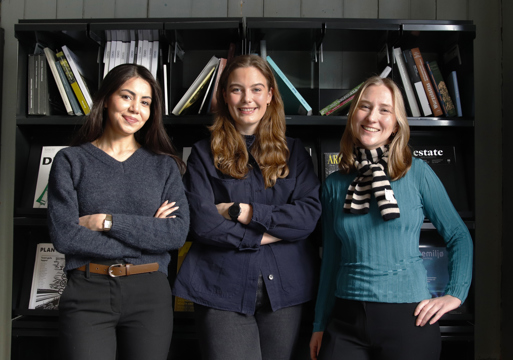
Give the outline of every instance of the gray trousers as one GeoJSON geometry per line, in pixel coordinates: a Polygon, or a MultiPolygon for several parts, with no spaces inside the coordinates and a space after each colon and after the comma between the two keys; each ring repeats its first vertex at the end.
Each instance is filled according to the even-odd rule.
{"type": "Polygon", "coordinates": [[[301,319],[303,311],[303,305],[299,305],[285,308],[273,312],[262,279],[260,279],[256,300],[256,310],[254,315],[248,315],[235,312],[219,310],[195,304],[196,326],[203,360],[226,360],[230,359],[259,360],[290,360],[294,352],[299,334],[301,319]]]}

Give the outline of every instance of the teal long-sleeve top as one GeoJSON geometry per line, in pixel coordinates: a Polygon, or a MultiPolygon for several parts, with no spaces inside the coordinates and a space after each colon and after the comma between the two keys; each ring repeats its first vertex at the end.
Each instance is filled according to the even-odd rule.
{"type": "Polygon", "coordinates": [[[469,231],[452,204],[441,182],[431,168],[422,160],[414,158],[411,168],[404,177],[390,183],[400,209],[400,218],[384,222],[381,216],[375,198],[371,198],[369,213],[365,215],[345,214],[343,208],[347,190],[357,173],[345,174],[336,171],[326,179],[322,193],[323,254],[320,280],[315,313],[314,331],[324,331],[333,308],[336,297],[344,299],[374,302],[395,303],[415,303],[431,297],[427,284],[427,277],[419,247],[420,230],[426,216],[431,221],[444,239],[449,255],[449,270],[450,280],[444,292],[458,298],[463,302],[468,294],[471,281],[473,246],[469,231]]]}

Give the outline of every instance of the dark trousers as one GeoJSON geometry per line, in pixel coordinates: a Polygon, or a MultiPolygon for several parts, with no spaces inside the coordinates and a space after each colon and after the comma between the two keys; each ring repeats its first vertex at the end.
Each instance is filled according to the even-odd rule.
{"type": "Polygon", "coordinates": [[[152,359],[157,360],[167,359],[171,340],[173,325],[173,318],[171,292],[167,277],[161,272],[157,272],[114,278],[105,275],[91,274],[75,270],[69,273],[68,283],[61,298],[59,308],[60,341],[63,359],[70,360],[116,360],[116,353],[119,359],[128,360],[152,359]]]}
{"type": "Polygon", "coordinates": [[[299,305],[285,308],[273,312],[262,280],[260,278],[256,304],[256,310],[254,315],[248,315],[234,312],[219,310],[195,304],[196,324],[203,360],[290,360],[292,356],[299,334],[303,305],[299,305]]]}
{"type": "Polygon", "coordinates": [[[366,302],[337,299],[333,313],[323,337],[319,356],[319,360],[431,360],[439,360],[441,347],[441,337],[438,323],[421,327],[416,326],[414,313],[417,303],[399,304],[366,302]]]}

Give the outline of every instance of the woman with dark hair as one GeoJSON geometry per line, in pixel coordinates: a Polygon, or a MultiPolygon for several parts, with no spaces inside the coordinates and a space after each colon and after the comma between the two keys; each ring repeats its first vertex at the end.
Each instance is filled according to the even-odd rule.
{"type": "Polygon", "coordinates": [[[171,292],[167,276],[171,250],[182,246],[187,235],[189,223],[189,210],[181,179],[184,164],[176,155],[163,126],[161,89],[149,71],[141,66],[127,64],[111,69],[95,96],[92,109],[72,146],[61,150],[54,159],[49,180],[48,223],[51,239],[58,251],[65,254],[68,282],[59,304],[61,348],[64,359],[167,359],[171,339],[173,318],[171,292]]]}
{"type": "Polygon", "coordinates": [[[255,55],[237,56],[224,70],[220,80],[215,120],[210,129],[212,138],[195,143],[188,161],[188,170],[184,177],[186,193],[190,204],[193,244],[181,267],[174,285],[175,295],[194,301],[197,327],[203,359],[291,360],[301,321],[303,305],[315,296],[316,262],[315,253],[308,239],[320,216],[319,182],[314,172],[311,159],[300,140],[285,137],[285,117],[283,105],[274,76],[266,61],[255,55]]]}
{"type": "Polygon", "coordinates": [[[432,360],[439,359],[441,342],[438,321],[442,315],[460,306],[467,296],[471,280],[473,246],[469,232],[451,202],[441,182],[429,166],[421,159],[413,158],[408,144],[410,132],[401,92],[393,81],[375,76],[367,80],[356,95],[349,111],[347,125],[340,143],[339,170],[328,177],[323,187],[322,202],[323,253],[320,282],[316,305],[314,331],[310,344],[312,359],[327,360],[343,359],[354,360],[432,360]],[[427,216],[445,240],[449,254],[449,267],[450,279],[443,296],[433,299],[428,289],[426,272],[419,249],[420,228],[427,216]]]}

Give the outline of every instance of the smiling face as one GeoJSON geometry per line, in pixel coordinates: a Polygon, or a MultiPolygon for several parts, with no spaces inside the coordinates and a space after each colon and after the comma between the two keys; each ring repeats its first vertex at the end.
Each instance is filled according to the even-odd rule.
{"type": "Polygon", "coordinates": [[[384,85],[370,85],[364,92],[361,97],[358,105],[353,114],[353,129],[354,135],[359,143],[358,145],[370,150],[372,150],[387,144],[391,141],[391,134],[397,132],[398,127],[396,118],[392,93],[390,89],[384,85]]]}
{"type": "Polygon", "coordinates": [[[235,126],[240,133],[244,135],[253,135],[266,111],[268,105],[272,99],[272,90],[268,86],[267,80],[257,68],[251,66],[249,67],[241,67],[236,69],[229,75],[226,88],[223,92],[224,101],[226,102],[231,116],[235,122],[235,126]]]}
{"type": "Polygon", "coordinates": [[[107,111],[108,120],[106,126],[105,131],[111,132],[120,136],[129,136],[134,134],[141,129],[149,118],[151,113],[152,89],[148,82],[138,77],[134,77],[127,81],[109,97],[105,104],[107,111]]]}

